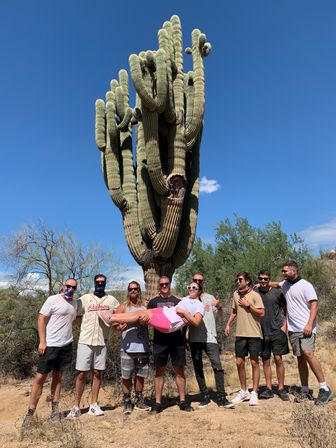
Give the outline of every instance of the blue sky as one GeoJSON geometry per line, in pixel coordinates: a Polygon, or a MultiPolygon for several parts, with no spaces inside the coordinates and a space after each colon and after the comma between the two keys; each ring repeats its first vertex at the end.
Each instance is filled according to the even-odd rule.
{"type": "Polygon", "coordinates": [[[237,0],[209,1],[199,6],[189,1],[130,1],[126,3],[100,0],[90,1],[2,0],[0,4],[0,43],[2,67],[0,74],[0,110],[1,178],[0,201],[3,211],[0,230],[2,236],[17,230],[25,223],[34,223],[40,218],[50,227],[70,229],[83,242],[98,242],[106,249],[111,248],[125,266],[135,266],[124,239],[119,211],[114,206],[102,181],[99,153],[94,142],[94,101],[104,96],[110,82],[122,67],[128,69],[128,55],[157,47],[156,36],[160,25],[174,14],[180,15],[183,28],[184,47],[189,46],[192,28],[201,28],[213,45],[213,52],[206,60],[206,108],[201,161],[201,175],[214,183],[204,182],[204,190],[217,190],[201,193],[198,234],[205,241],[214,241],[214,228],[219,221],[237,214],[248,219],[252,225],[262,226],[274,220],[281,222],[287,233],[300,232],[315,251],[321,248],[332,249],[336,244],[335,161],[336,133],[336,3],[332,1],[288,0],[237,0]]]}

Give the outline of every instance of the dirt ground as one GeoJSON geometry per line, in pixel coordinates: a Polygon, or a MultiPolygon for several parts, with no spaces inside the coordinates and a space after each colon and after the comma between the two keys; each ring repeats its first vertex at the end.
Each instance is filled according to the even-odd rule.
{"type": "MultiPolygon", "coordinates": [[[[50,409],[46,399],[49,387],[46,383],[38,408],[38,421],[22,439],[19,431],[23,416],[26,412],[31,385],[31,381],[19,382],[8,381],[0,385],[0,447],[12,448],[45,447],[87,448],[92,447],[97,448],[111,446],[118,448],[171,448],[178,445],[185,447],[217,447],[248,448],[261,447],[288,448],[300,446],[291,429],[293,414],[301,404],[294,404],[292,394],[290,402],[282,402],[278,397],[268,400],[260,400],[259,405],[252,408],[247,402],[239,404],[233,409],[221,409],[214,403],[203,409],[198,408],[199,395],[195,393],[197,389],[194,378],[190,376],[188,383],[189,397],[195,410],[191,413],[180,412],[173,399],[165,400],[168,406],[160,415],[152,416],[143,411],[134,411],[130,416],[125,416],[120,405],[120,393],[118,397],[111,387],[105,385],[100,395],[100,403],[105,412],[105,416],[93,417],[86,414],[89,401],[88,391],[84,393],[82,404],[84,408],[82,416],[74,422],[63,419],[57,424],[51,424],[48,419],[50,409]]],[[[238,381],[232,353],[226,353],[223,357],[226,374],[227,393],[234,394],[238,389],[238,381]]],[[[295,361],[292,355],[285,357],[286,373],[286,383],[290,385],[299,384],[295,361]]],[[[72,405],[72,394],[64,394],[61,403],[61,408],[65,415],[72,405]]],[[[333,416],[336,423],[336,399],[326,407],[329,415],[333,416]]],[[[333,385],[336,381],[334,365],[329,365],[326,369],[333,385]]],[[[168,380],[167,394],[172,397],[176,391],[172,380],[168,380]]],[[[329,359],[330,348],[321,345],[320,356],[329,359]]],[[[311,401],[309,412],[315,412],[316,407],[311,401]]],[[[210,369],[208,375],[208,382],[214,381],[210,369]]],[[[250,368],[248,364],[247,371],[250,377],[250,368]]],[[[150,396],[152,391],[147,391],[146,395],[150,396]]],[[[312,377],[310,383],[316,383],[312,377]]]]}

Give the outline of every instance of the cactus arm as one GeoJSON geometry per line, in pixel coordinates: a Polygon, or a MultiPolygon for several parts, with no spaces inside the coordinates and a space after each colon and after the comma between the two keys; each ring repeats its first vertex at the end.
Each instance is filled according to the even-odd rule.
{"type": "Polygon", "coordinates": [[[95,128],[95,134],[96,144],[100,151],[104,151],[106,147],[106,132],[105,103],[102,99],[98,99],[95,104],[96,113],[95,128]]]}
{"type": "Polygon", "coordinates": [[[171,17],[171,21],[173,30],[173,41],[175,58],[174,62],[175,62],[177,72],[173,84],[174,97],[175,105],[175,109],[177,124],[183,124],[184,114],[184,110],[183,73],[182,36],[182,32],[180,20],[178,16],[175,15],[171,17]]]}
{"type": "Polygon", "coordinates": [[[142,75],[142,71],[140,63],[140,59],[138,55],[132,54],[129,58],[129,60],[131,75],[134,86],[138,94],[145,105],[150,111],[156,110],[156,102],[149,91],[147,89],[142,75]]]}
{"type": "Polygon", "coordinates": [[[174,123],[176,119],[175,108],[174,103],[173,82],[173,78],[172,61],[174,57],[173,50],[172,27],[171,22],[165,22],[162,29],[158,32],[159,47],[165,50],[166,55],[167,77],[167,97],[165,113],[165,118],[168,123],[174,123]]]}

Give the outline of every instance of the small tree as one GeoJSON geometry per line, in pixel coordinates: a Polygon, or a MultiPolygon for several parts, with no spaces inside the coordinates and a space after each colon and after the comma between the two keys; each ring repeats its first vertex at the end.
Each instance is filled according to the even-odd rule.
{"type": "Polygon", "coordinates": [[[57,293],[64,280],[68,277],[75,278],[79,284],[79,290],[83,292],[88,290],[92,284],[92,276],[102,270],[109,271],[114,262],[113,257],[105,252],[97,245],[86,246],[80,243],[71,232],[62,232],[54,230],[40,222],[36,225],[26,225],[18,232],[4,238],[0,254],[2,261],[15,270],[16,283],[23,289],[32,289],[46,292],[50,295],[57,293]]]}

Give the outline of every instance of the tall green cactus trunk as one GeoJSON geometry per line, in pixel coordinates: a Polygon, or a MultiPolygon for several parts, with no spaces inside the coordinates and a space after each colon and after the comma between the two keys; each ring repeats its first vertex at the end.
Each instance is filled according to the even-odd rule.
{"type": "Polygon", "coordinates": [[[124,230],[128,246],[134,258],[143,269],[148,297],[157,294],[158,278],[163,275],[171,277],[176,269],[185,262],[192,248],[195,236],[198,210],[199,176],[199,155],[204,113],[204,71],[203,58],[211,52],[211,45],[206,42],[206,36],[196,29],[192,33],[192,48],[187,48],[185,53],[193,55],[193,71],[183,73],[182,32],[179,18],[175,16],[165,22],[158,33],[159,49],[131,55],[129,59],[131,78],[136,91],[136,103],[134,109],[129,106],[128,73],[120,69],[118,80],[112,80],[105,100],[96,100],[96,143],[101,152],[103,177],[112,200],[122,213],[124,230]],[[136,127],[135,148],[133,152],[132,125],[136,127]]]}

